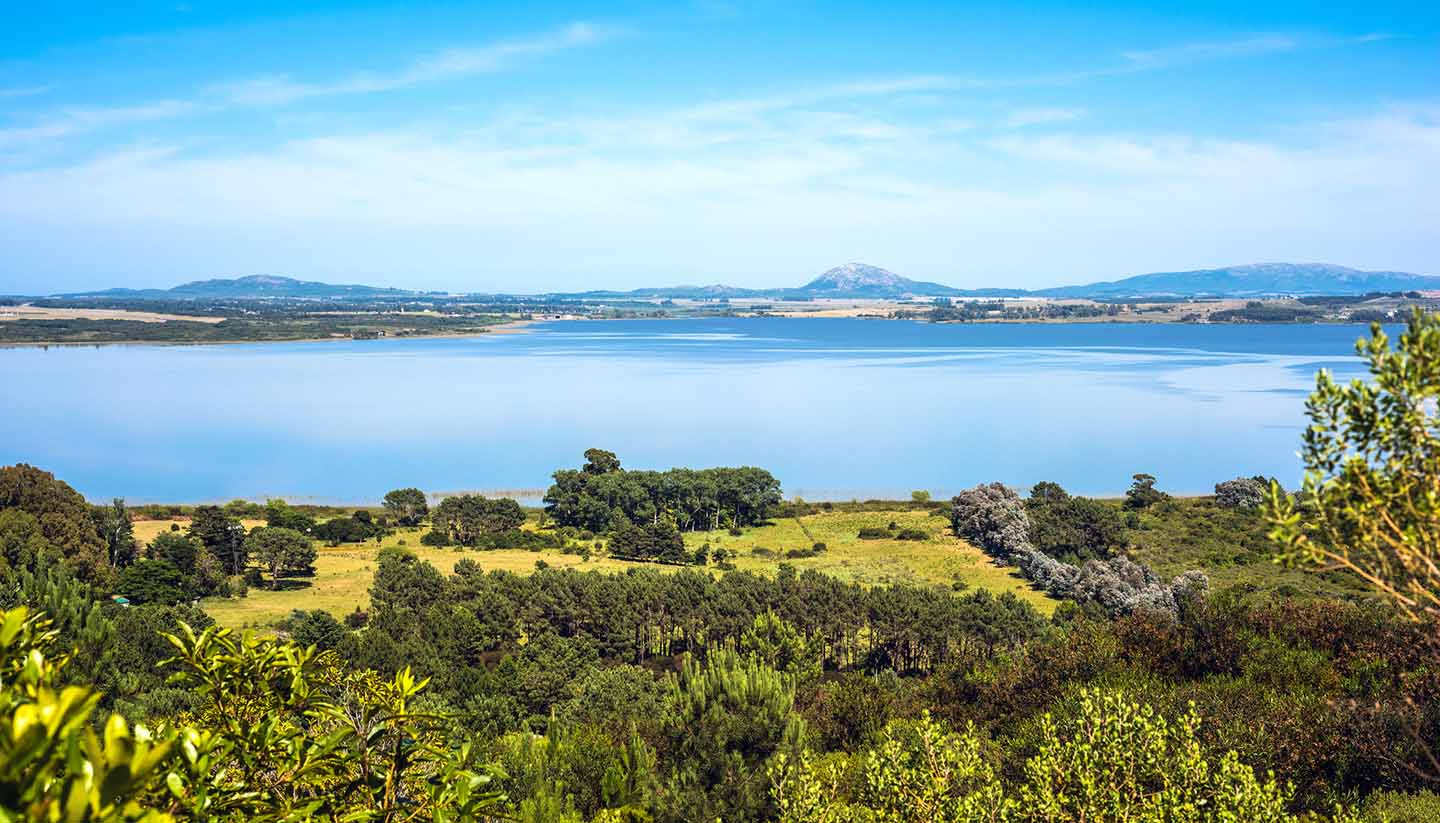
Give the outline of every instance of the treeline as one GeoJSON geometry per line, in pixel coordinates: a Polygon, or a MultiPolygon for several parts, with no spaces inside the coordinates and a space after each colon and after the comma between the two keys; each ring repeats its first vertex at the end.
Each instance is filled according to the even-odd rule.
{"type": "Polygon", "coordinates": [[[636,525],[666,522],[679,531],[705,531],[752,526],[764,519],[769,509],[782,501],[780,482],[766,470],[752,467],[696,469],[678,468],[665,471],[624,470],[615,454],[599,448],[585,451],[586,464],[578,470],[559,470],[553,476],[554,482],[544,496],[547,514],[558,524],[600,533],[610,531],[622,519],[636,525]]]}
{"type": "Polygon", "coordinates": [[[0,323],[0,343],[68,343],[161,342],[206,343],[251,341],[255,342],[339,338],[399,337],[444,334],[479,334],[506,320],[502,317],[485,315],[373,314],[333,315],[257,317],[229,317],[219,322],[176,320],[156,322],[122,319],[39,319],[23,318],[0,323]]]}

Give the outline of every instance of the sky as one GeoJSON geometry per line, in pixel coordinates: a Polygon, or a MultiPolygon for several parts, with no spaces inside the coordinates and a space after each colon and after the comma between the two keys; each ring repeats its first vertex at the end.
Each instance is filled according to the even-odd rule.
{"type": "Polygon", "coordinates": [[[1028,4],[731,2],[577,3],[109,2],[11,4],[0,27],[0,294],[43,294],[118,286],[165,287],[196,279],[260,274],[450,291],[535,292],[721,282],[750,288],[800,285],[829,267],[853,260],[960,287],[1040,287],[1167,271],[1266,261],[1318,261],[1440,275],[1440,3],[1277,2],[1028,4]]]}

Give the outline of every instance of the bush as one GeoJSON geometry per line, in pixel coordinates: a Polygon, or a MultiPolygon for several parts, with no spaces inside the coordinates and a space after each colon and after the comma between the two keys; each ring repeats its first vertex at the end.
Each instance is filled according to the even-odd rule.
{"type": "Polygon", "coordinates": [[[895,535],[895,539],[905,541],[925,541],[930,539],[929,533],[921,529],[915,528],[906,528],[901,530],[895,535]]]}
{"type": "Polygon", "coordinates": [[[812,550],[816,553],[822,553],[827,551],[827,547],[826,543],[822,542],[815,542],[812,546],[812,550]]]}
{"type": "Polygon", "coordinates": [[[862,527],[857,534],[858,538],[864,540],[890,539],[891,535],[890,530],[878,527],[862,527]]]}
{"type": "Polygon", "coordinates": [[[1251,478],[1240,478],[1216,484],[1214,488],[1216,504],[1224,508],[1255,508],[1263,504],[1268,497],[1268,484],[1263,478],[1253,477],[1251,478]]]}
{"type": "Polygon", "coordinates": [[[1000,483],[991,483],[963,491],[952,500],[951,523],[956,535],[968,540],[987,553],[1002,559],[1008,558],[1012,553],[1031,550],[1029,535],[1029,521],[1022,503],[1016,491],[1000,483]]]}
{"type": "Polygon", "coordinates": [[[1429,823],[1440,820],[1440,795],[1432,791],[1425,791],[1415,794],[1388,791],[1373,793],[1364,805],[1362,819],[1366,823],[1429,823]]]}

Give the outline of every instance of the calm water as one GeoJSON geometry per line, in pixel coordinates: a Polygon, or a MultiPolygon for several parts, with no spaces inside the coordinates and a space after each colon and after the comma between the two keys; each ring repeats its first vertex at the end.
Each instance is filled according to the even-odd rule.
{"type": "Polygon", "coordinates": [[[556,467],[578,465],[587,446],[611,448],[629,468],[754,464],[773,470],[790,494],[819,499],[907,495],[912,488],[947,494],[974,483],[999,479],[1022,487],[1047,478],[1083,494],[1118,493],[1138,470],[1158,475],[1162,489],[1206,493],[1217,480],[1257,473],[1296,481],[1304,399],[1320,366],[1350,377],[1361,373],[1353,348],[1360,326],[952,325],[856,320],[749,319],[546,323],[525,333],[456,340],[403,340],[184,347],[131,346],[0,350],[0,465],[24,461],[52,470],[92,498],[182,502],[272,496],[325,501],[373,501],[395,486],[416,485],[431,491],[538,489],[556,467]]]}

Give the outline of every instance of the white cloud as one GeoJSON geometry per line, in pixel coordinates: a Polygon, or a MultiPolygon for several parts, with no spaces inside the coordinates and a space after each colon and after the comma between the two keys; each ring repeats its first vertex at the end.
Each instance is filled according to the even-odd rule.
{"type": "MultiPolygon", "coordinates": [[[[276,106],[318,97],[385,92],[448,79],[505,71],[524,58],[535,58],[595,43],[617,35],[621,29],[580,22],[535,37],[501,41],[483,46],[452,48],[416,59],[408,65],[392,72],[360,71],[337,80],[321,82],[298,81],[286,76],[270,76],[208,86],[192,99],[165,99],[112,107],[66,107],[35,123],[0,130],[0,146],[28,141],[53,139],[128,123],[174,119],[189,115],[212,113],[227,108],[276,106]]],[[[27,94],[33,90],[22,89],[17,92],[27,94]]]]}
{"type": "Polygon", "coordinates": [[[1084,117],[1085,113],[1082,109],[1051,107],[1021,109],[1011,112],[1005,121],[1005,127],[1013,129],[1024,128],[1029,126],[1059,123],[1072,121],[1084,117]]]}
{"type": "Polygon", "coordinates": [[[278,105],[316,97],[391,91],[421,84],[505,70],[521,59],[538,57],[599,42],[614,36],[619,32],[617,28],[580,22],[531,38],[502,41],[477,47],[453,48],[419,58],[407,66],[391,72],[358,72],[337,80],[318,82],[300,82],[286,76],[259,77],[248,80],[211,86],[206,89],[206,94],[237,105],[278,105]]]}
{"type": "Polygon", "coordinates": [[[46,94],[52,90],[52,86],[29,86],[25,87],[0,87],[0,99],[12,99],[36,96],[46,94]]]}
{"type": "Polygon", "coordinates": [[[909,274],[961,284],[1042,285],[1163,268],[1289,257],[1433,272],[1440,178],[1440,109],[1424,105],[1380,111],[1374,117],[1297,126],[1290,143],[1075,133],[1000,137],[942,130],[939,121],[893,128],[843,112],[740,114],[702,124],[727,133],[727,141],[692,141],[695,125],[681,113],[650,115],[661,137],[625,132],[634,122],[507,122],[463,136],[413,130],[296,141],[262,152],[203,156],[165,149],[117,153],[72,168],[0,174],[0,233],[10,232],[11,278],[24,266],[95,267],[122,258],[131,266],[199,271],[283,271],[314,276],[428,277],[418,285],[480,289],[569,288],[580,270],[606,285],[639,285],[656,277],[774,284],[825,259],[871,259],[909,274]],[[577,130],[566,144],[526,136],[550,129],[577,130]],[[46,242],[59,234],[87,237],[72,248],[46,242]]]}
{"type": "Polygon", "coordinates": [[[1295,51],[1303,46],[1302,40],[1294,36],[1282,34],[1264,34],[1226,41],[1198,42],[1147,50],[1134,50],[1125,52],[1121,55],[1133,68],[1161,68],[1207,60],[1246,57],[1295,51]]]}

